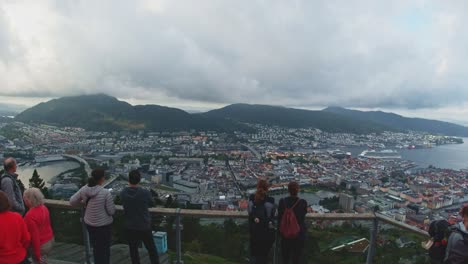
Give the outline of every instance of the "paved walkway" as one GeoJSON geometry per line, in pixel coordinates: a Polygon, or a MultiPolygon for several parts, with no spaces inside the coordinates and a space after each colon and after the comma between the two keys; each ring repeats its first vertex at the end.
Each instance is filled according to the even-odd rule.
{"type": "MultiPolygon", "coordinates": [[[[80,245],[62,243],[58,242],[55,245],[51,255],[49,257],[49,264],[80,264],[84,263],[85,259],[84,252],[84,246],[80,245]]],[[[128,246],[121,244],[111,246],[111,264],[126,264],[131,263],[128,246]]],[[[150,263],[149,257],[145,249],[140,249],[140,256],[142,264],[150,263]]],[[[162,264],[169,263],[169,259],[167,254],[160,257],[160,263],[162,264]]]]}

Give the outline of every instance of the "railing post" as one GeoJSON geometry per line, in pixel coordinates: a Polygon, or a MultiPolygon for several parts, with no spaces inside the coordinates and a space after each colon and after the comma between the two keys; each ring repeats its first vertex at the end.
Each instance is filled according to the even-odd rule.
{"type": "Polygon", "coordinates": [[[278,262],[278,253],[279,241],[279,237],[281,237],[277,234],[279,233],[278,230],[275,229],[275,240],[274,245],[273,260],[273,264],[277,264],[278,262]]]}
{"type": "Polygon", "coordinates": [[[86,225],[84,221],[84,208],[81,208],[81,216],[80,220],[82,227],[83,239],[85,250],[85,263],[88,264],[92,264],[91,259],[91,249],[89,235],[86,225]]]}
{"type": "Polygon", "coordinates": [[[376,216],[373,221],[373,227],[372,225],[370,244],[368,250],[368,252],[366,264],[372,264],[373,262],[373,257],[374,257],[377,245],[378,226],[378,220],[376,216]]]}
{"type": "Polygon", "coordinates": [[[181,233],[182,229],[181,220],[181,216],[180,214],[181,210],[182,209],[178,208],[176,210],[176,222],[175,226],[176,238],[176,259],[175,264],[183,264],[182,258],[181,241],[181,233]]]}

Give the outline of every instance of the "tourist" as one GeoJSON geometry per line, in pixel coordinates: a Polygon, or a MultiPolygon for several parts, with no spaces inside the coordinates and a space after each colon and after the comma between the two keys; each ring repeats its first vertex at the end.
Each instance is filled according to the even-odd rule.
{"type": "Polygon", "coordinates": [[[305,218],[308,206],[306,201],[298,197],[299,189],[298,183],[294,182],[289,182],[288,187],[289,197],[284,198],[279,201],[278,218],[281,236],[282,236],[281,248],[283,264],[293,263],[291,264],[300,264],[305,244],[306,230],[305,218]],[[286,215],[290,213],[293,218],[292,220],[286,215]],[[297,231],[292,234],[291,236],[291,231],[297,231]],[[285,221],[290,221],[287,225],[285,221]]]}
{"type": "Polygon", "coordinates": [[[10,201],[12,211],[20,213],[23,216],[25,212],[25,208],[24,204],[21,190],[17,182],[18,176],[16,173],[17,168],[17,164],[14,158],[6,158],[3,163],[5,172],[1,178],[0,185],[0,190],[5,192],[10,201]]]}
{"type": "Polygon", "coordinates": [[[274,198],[268,196],[268,184],[266,180],[258,180],[256,193],[250,196],[248,205],[250,240],[250,247],[251,263],[262,264],[268,263],[268,256],[271,248],[275,240],[275,228],[274,223],[275,209],[274,198]]]}
{"type": "Polygon", "coordinates": [[[150,260],[152,264],[159,264],[158,254],[152,235],[151,220],[151,216],[148,209],[154,205],[154,201],[150,192],[150,191],[139,186],[141,178],[139,171],[134,170],[129,173],[129,186],[122,190],[120,197],[124,209],[125,229],[125,233],[128,241],[131,259],[133,264],[140,264],[140,258],[138,250],[138,247],[142,241],[149,253],[150,260]]]}
{"type": "Polygon", "coordinates": [[[0,191],[0,264],[26,264],[30,263],[27,258],[27,251],[26,251],[30,244],[30,236],[25,223],[21,215],[15,212],[11,212],[11,207],[10,200],[5,192],[0,191]]]}
{"type": "Polygon", "coordinates": [[[42,264],[47,263],[47,257],[53,248],[54,242],[54,233],[53,233],[50,221],[50,215],[48,210],[44,203],[44,197],[40,190],[36,188],[28,188],[24,194],[24,200],[25,204],[29,209],[24,218],[31,237],[31,251],[34,263],[42,264]]]}
{"type": "Polygon", "coordinates": [[[85,206],[84,220],[89,234],[91,245],[93,249],[94,261],[95,264],[110,264],[110,248],[111,244],[113,216],[115,212],[115,206],[110,191],[102,187],[105,181],[105,172],[101,169],[94,169],[91,174],[91,176],[88,180],[88,184],[83,187],[69,199],[72,206],[85,206]]]}
{"type": "Polygon", "coordinates": [[[468,263],[468,206],[464,206],[459,214],[462,216],[463,220],[453,226],[451,234],[448,241],[446,252],[445,264],[457,264],[468,263]]]}

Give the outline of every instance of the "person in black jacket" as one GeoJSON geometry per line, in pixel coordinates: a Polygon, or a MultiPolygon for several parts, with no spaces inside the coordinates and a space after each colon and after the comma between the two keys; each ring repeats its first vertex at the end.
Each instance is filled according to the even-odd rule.
{"type": "Polygon", "coordinates": [[[148,208],[154,206],[154,202],[150,191],[139,186],[141,178],[140,173],[136,170],[129,172],[129,186],[122,190],[121,195],[121,199],[124,209],[125,231],[129,245],[131,259],[133,264],[140,264],[140,259],[138,249],[139,244],[143,242],[149,254],[150,260],[152,264],[159,264],[159,260],[157,250],[152,236],[151,217],[148,208]]]}
{"type": "Polygon", "coordinates": [[[250,244],[251,263],[260,264],[268,264],[268,256],[275,239],[274,217],[275,215],[275,203],[274,198],[268,196],[268,184],[266,180],[259,180],[256,193],[250,196],[248,208],[249,218],[250,244]]]}
{"type": "Polygon", "coordinates": [[[460,264],[464,263],[464,264],[468,263],[468,206],[464,206],[459,214],[463,217],[463,221],[454,225],[453,230],[449,238],[446,250],[446,257],[444,263],[447,264],[460,264]]]}
{"type": "Polygon", "coordinates": [[[308,206],[306,201],[298,197],[299,189],[298,183],[294,182],[290,182],[288,185],[288,191],[291,196],[284,198],[279,201],[278,218],[278,226],[281,226],[281,221],[286,208],[292,208],[294,205],[293,211],[296,217],[298,223],[300,227],[300,232],[296,238],[291,238],[287,239],[283,237],[281,243],[281,248],[283,264],[293,263],[291,264],[298,264],[300,263],[304,248],[307,229],[306,227],[305,218],[307,211],[308,206]]]}

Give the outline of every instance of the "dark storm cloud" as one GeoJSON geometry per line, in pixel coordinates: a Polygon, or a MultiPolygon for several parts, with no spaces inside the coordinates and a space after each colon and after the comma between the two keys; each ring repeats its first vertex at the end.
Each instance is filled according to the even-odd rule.
{"type": "Polygon", "coordinates": [[[5,86],[0,95],[49,97],[75,94],[104,92],[118,97],[151,100],[160,103],[162,98],[213,103],[227,103],[244,102],[302,106],[342,105],[347,107],[430,108],[465,103],[468,98],[468,91],[465,87],[465,77],[468,70],[467,32],[464,28],[466,5],[462,2],[441,3],[426,1],[295,1],[44,1],[4,1],[0,6],[0,46],[23,52],[8,53],[9,60],[0,52],[0,80],[5,86]]]}

